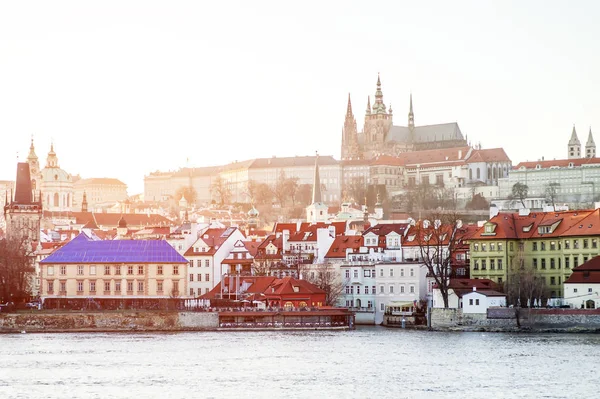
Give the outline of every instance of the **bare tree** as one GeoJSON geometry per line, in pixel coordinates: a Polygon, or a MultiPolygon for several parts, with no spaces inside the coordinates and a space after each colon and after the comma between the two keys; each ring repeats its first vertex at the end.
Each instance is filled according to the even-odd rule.
{"type": "Polygon", "coordinates": [[[527,198],[528,194],[528,187],[527,185],[523,183],[518,182],[513,185],[512,190],[511,198],[514,200],[518,200],[525,209],[526,207],[524,200],[527,198]]]}
{"type": "Polygon", "coordinates": [[[231,196],[231,192],[230,188],[225,180],[218,174],[211,184],[211,192],[218,197],[220,206],[224,206],[223,205],[230,202],[231,196]]]}
{"type": "Polygon", "coordinates": [[[177,201],[181,200],[182,197],[185,197],[186,201],[190,204],[195,204],[197,199],[197,194],[196,190],[192,187],[188,186],[180,186],[177,190],[175,194],[175,200],[177,201]]]}
{"type": "Polygon", "coordinates": [[[475,210],[482,210],[489,209],[489,203],[482,194],[474,194],[470,201],[466,204],[466,209],[475,210]]]}
{"type": "Polygon", "coordinates": [[[326,306],[335,306],[344,290],[344,283],[340,278],[333,265],[326,263],[321,264],[299,265],[299,274],[301,278],[315,285],[326,293],[326,306]]]}
{"type": "Polygon", "coordinates": [[[422,260],[428,271],[428,277],[433,278],[439,290],[444,302],[444,308],[448,308],[448,299],[450,280],[452,273],[452,260],[454,259],[456,251],[460,250],[464,233],[462,229],[462,223],[454,213],[434,213],[430,215],[431,220],[423,220],[416,224],[414,228],[415,238],[419,246],[422,260]]]}
{"type": "Polygon", "coordinates": [[[348,183],[345,188],[346,196],[351,198],[354,202],[359,204],[363,202],[367,194],[367,185],[364,177],[352,177],[348,183]]]}
{"type": "Polygon", "coordinates": [[[556,211],[556,202],[558,194],[558,187],[561,185],[558,183],[552,182],[548,184],[547,184],[545,188],[545,190],[546,200],[551,203],[554,211],[556,211]]]}
{"type": "Polygon", "coordinates": [[[35,270],[33,266],[33,251],[29,240],[27,236],[18,234],[9,236],[7,238],[0,240],[0,302],[6,302],[11,301],[15,303],[24,302],[31,294],[31,288],[32,280],[35,270]]]}

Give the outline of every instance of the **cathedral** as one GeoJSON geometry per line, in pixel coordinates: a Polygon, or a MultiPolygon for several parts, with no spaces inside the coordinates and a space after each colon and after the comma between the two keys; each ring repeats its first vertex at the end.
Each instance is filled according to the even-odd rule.
{"type": "Polygon", "coordinates": [[[467,146],[467,141],[463,136],[457,123],[450,123],[419,126],[415,126],[415,120],[411,93],[407,126],[398,126],[393,124],[393,113],[391,105],[388,109],[383,101],[383,95],[380,79],[378,75],[373,105],[369,95],[362,132],[358,132],[356,120],[353,113],[351,101],[349,95],[346,115],[342,133],[342,143],[341,156],[343,160],[360,159],[370,159],[380,155],[389,155],[396,156],[400,153],[406,152],[440,148],[450,148],[467,146]]]}
{"type": "Polygon", "coordinates": [[[33,140],[31,140],[30,151],[27,160],[29,167],[31,179],[31,186],[33,190],[40,190],[42,193],[42,203],[45,210],[53,212],[67,212],[72,210],[73,202],[73,179],[71,175],[59,167],[58,163],[58,159],[52,143],[44,169],[40,169],[39,161],[35,151],[33,140]]]}

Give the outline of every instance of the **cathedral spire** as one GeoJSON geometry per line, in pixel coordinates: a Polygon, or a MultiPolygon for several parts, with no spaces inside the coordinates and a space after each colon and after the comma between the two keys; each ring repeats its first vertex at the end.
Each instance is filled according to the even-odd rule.
{"type": "Polygon", "coordinates": [[[348,93],[348,99],[347,112],[346,117],[351,116],[353,115],[351,101],[350,93],[348,93]]]}
{"type": "Polygon", "coordinates": [[[371,114],[371,107],[370,100],[370,96],[368,96],[368,101],[367,105],[366,114],[369,115],[371,114]]]}
{"type": "Polygon", "coordinates": [[[376,114],[382,113],[386,113],[386,108],[383,102],[383,95],[381,87],[381,83],[379,74],[378,73],[377,86],[375,96],[375,103],[373,107],[373,112],[378,113],[376,114]]]}
{"type": "Polygon", "coordinates": [[[313,183],[312,202],[313,204],[320,203],[322,202],[321,187],[319,171],[319,157],[318,152],[315,159],[314,181],[313,183]]]}
{"type": "Polygon", "coordinates": [[[414,115],[413,111],[412,92],[410,95],[410,105],[408,117],[408,125],[409,129],[414,129],[414,115]]]}

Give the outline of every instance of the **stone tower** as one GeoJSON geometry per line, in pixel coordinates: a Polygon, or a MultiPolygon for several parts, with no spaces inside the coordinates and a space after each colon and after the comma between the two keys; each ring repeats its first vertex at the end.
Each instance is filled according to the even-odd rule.
{"type": "Polygon", "coordinates": [[[358,134],[356,120],[353,114],[350,96],[349,93],[348,98],[347,112],[342,132],[342,140],[341,159],[357,159],[361,157],[358,141],[358,134]]]}
{"type": "Polygon", "coordinates": [[[27,160],[28,165],[29,163],[29,168],[31,180],[31,186],[34,191],[40,189],[39,183],[39,179],[41,172],[40,166],[39,164],[39,160],[35,152],[34,142],[32,137],[31,141],[29,154],[27,160]]]}
{"type": "Polygon", "coordinates": [[[591,126],[589,132],[589,133],[585,148],[586,154],[585,153],[586,158],[595,158],[596,156],[596,148],[594,140],[592,135],[591,126]]]}
{"type": "Polygon", "coordinates": [[[372,158],[378,154],[386,152],[386,139],[392,126],[392,113],[388,111],[383,101],[383,96],[380,78],[378,74],[375,97],[375,101],[372,107],[370,105],[370,97],[367,107],[363,132],[364,134],[364,146],[365,152],[368,158],[372,158]]]}
{"type": "Polygon", "coordinates": [[[40,236],[40,225],[42,213],[42,205],[39,192],[32,191],[32,181],[29,167],[29,163],[17,163],[17,176],[15,184],[15,193],[11,193],[11,197],[6,199],[6,204],[4,207],[4,212],[7,236],[16,238],[25,237],[29,243],[35,242],[39,242],[40,236]]]}
{"type": "Polygon", "coordinates": [[[568,159],[577,159],[581,158],[581,144],[577,136],[575,126],[573,126],[571,137],[568,143],[568,159]]]}

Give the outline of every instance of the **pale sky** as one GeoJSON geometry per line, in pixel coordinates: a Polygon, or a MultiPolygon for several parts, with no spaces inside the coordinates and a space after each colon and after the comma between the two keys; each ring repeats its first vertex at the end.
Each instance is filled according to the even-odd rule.
{"type": "Polygon", "coordinates": [[[33,133],[42,168],[53,139],[61,168],[84,177],[117,177],[129,185],[129,194],[143,192],[143,176],[155,170],[172,170],[187,165],[206,166],[259,157],[325,154],[338,158],[347,97],[350,91],[359,130],[363,123],[367,97],[374,94],[378,71],[381,75],[385,104],[394,108],[394,124],[406,126],[409,95],[412,90],[416,125],[457,121],[463,133],[486,148],[503,146],[514,163],[541,158],[565,158],[567,143],[574,123],[583,144],[591,126],[600,147],[600,3],[596,1],[469,1],[314,1],[141,1],[13,1],[0,4],[0,179],[15,179],[17,154],[25,160],[33,133]]]}

